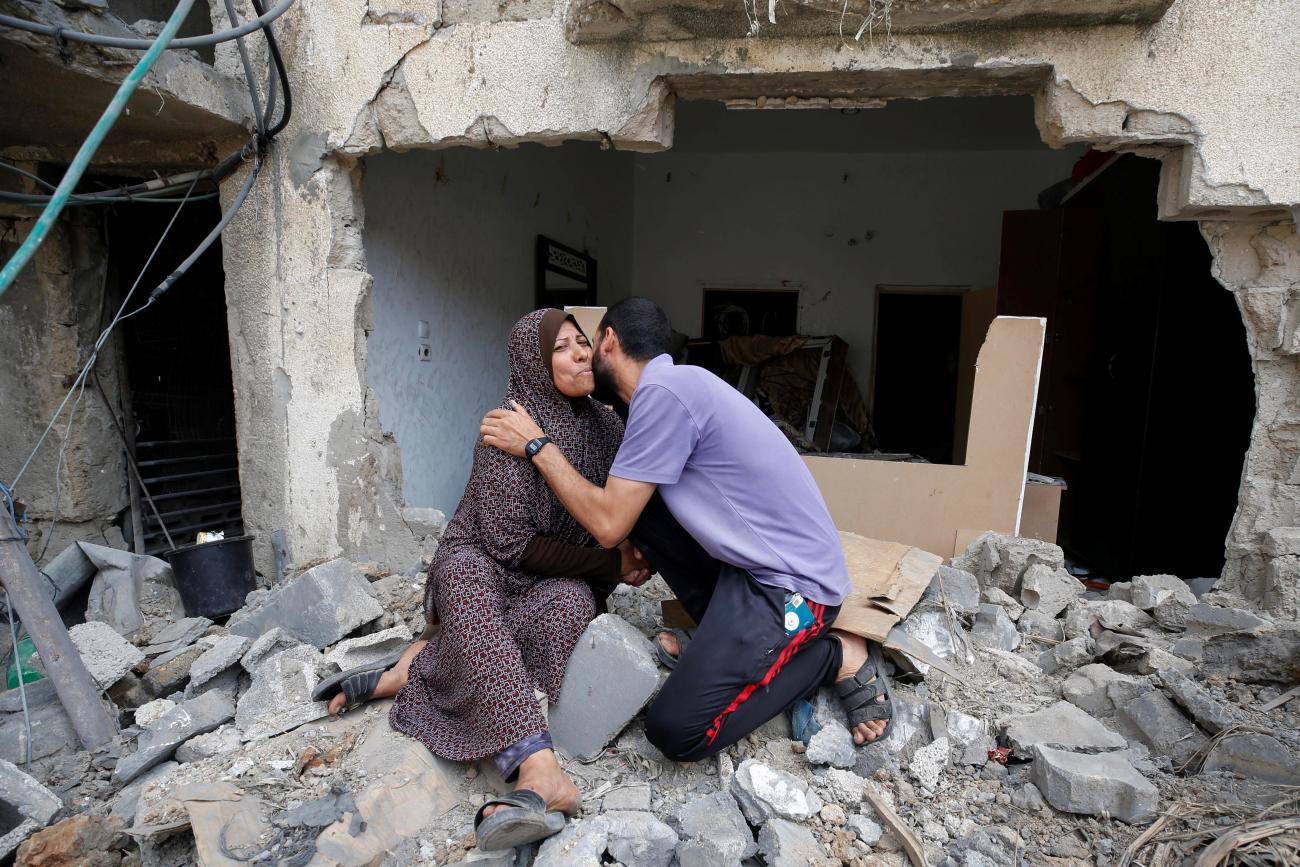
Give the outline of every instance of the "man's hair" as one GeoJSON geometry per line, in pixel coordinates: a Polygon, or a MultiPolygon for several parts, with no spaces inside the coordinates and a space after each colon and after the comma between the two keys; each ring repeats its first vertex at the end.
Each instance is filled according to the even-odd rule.
{"type": "Polygon", "coordinates": [[[599,324],[597,331],[603,335],[606,328],[611,328],[618,335],[623,352],[632,360],[645,361],[671,351],[672,331],[668,317],[660,306],[648,298],[634,296],[618,301],[607,309],[599,324]]]}

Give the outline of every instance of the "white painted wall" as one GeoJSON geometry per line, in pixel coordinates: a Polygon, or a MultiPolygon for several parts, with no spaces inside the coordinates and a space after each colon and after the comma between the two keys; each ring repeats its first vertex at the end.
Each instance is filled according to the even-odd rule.
{"type": "Polygon", "coordinates": [[[459,501],[470,467],[469,457],[482,414],[501,400],[507,382],[506,339],[512,325],[534,302],[534,243],[539,232],[597,257],[602,298],[625,295],[630,264],[631,196],[630,156],[581,143],[558,148],[526,146],[509,153],[462,149],[431,153],[386,154],[367,160],[364,188],[366,215],[364,235],[368,267],[374,278],[372,293],[374,328],[368,340],[368,380],[378,399],[380,426],[394,434],[401,448],[406,504],[413,506],[434,506],[450,514],[459,501]],[[432,360],[420,362],[416,348],[423,342],[431,343],[432,360]],[[426,342],[417,337],[417,321],[428,321],[431,335],[426,342]]]}
{"type": "Polygon", "coordinates": [[[1041,145],[1036,150],[837,153],[667,153],[636,158],[633,292],[658,299],[679,331],[699,335],[703,287],[779,288],[786,281],[801,285],[799,327],[805,334],[837,333],[850,344],[850,367],[865,393],[869,383],[876,284],[996,284],[1003,210],[1035,208],[1037,192],[1068,175],[1078,151],[1052,151],[1041,145]]]}

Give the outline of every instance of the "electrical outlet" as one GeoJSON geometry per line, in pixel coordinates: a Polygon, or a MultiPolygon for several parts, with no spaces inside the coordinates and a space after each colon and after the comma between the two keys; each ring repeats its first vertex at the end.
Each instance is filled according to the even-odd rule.
{"type": "Polygon", "coordinates": [[[417,349],[419,360],[425,362],[431,362],[431,345],[427,343],[420,343],[417,349]]]}

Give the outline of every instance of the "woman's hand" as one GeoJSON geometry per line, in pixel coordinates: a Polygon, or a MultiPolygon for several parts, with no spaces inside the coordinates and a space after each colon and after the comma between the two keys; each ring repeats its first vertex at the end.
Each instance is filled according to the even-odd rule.
{"type": "Polygon", "coordinates": [[[622,582],[634,587],[643,585],[649,578],[651,574],[651,568],[644,556],[629,540],[624,540],[618,547],[621,557],[621,577],[622,582]]]}

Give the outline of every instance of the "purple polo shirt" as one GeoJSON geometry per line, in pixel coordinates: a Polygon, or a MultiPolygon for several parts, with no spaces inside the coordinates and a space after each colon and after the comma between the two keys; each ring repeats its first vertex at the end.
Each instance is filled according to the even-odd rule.
{"type": "Polygon", "coordinates": [[[631,398],[625,436],[609,475],[656,484],[670,512],[713,558],[749,571],[758,582],[799,593],[820,604],[840,605],[849,591],[849,580],[838,534],[814,480],[798,453],[774,424],[750,401],[711,372],[697,366],[675,365],[666,353],[649,361],[631,398]]]}

